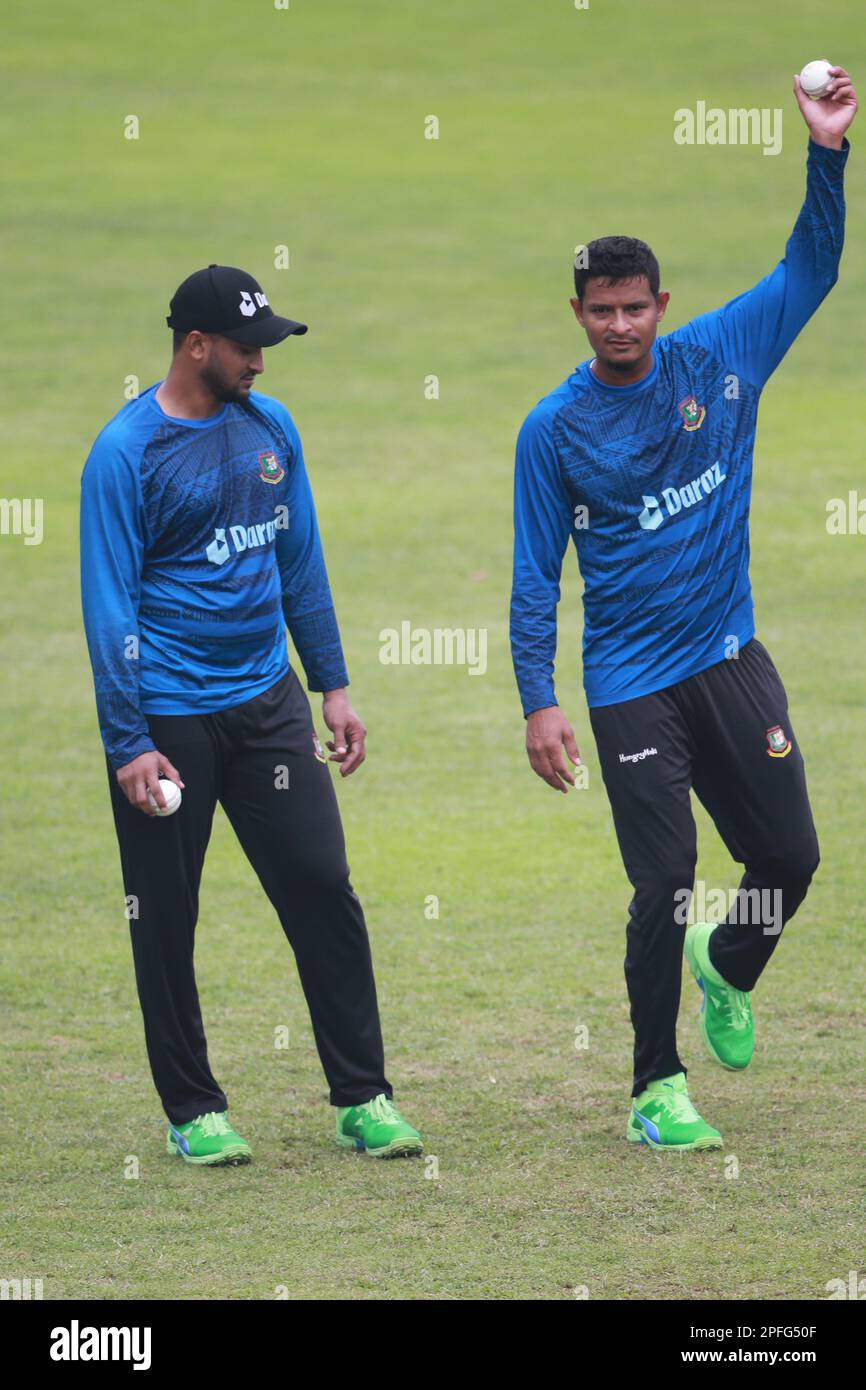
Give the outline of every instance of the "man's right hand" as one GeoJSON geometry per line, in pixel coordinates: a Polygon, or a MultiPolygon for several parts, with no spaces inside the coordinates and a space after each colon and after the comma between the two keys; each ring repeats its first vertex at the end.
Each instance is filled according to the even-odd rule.
{"type": "Polygon", "coordinates": [[[533,711],[527,718],[526,747],[530,763],[535,773],[556,790],[567,793],[567,784],[574,785],[575,779],[563,756],[563,747],[574,765],[580,766],[580,755],[572,728],[557,705],[533,711]]]}
{"type": "Polygon", "coordinates": [[[182,789],[185,784],[181,781],[180,775],[168,759],[154,749],[140,755],[129,763],[116,770],[116,777],[121,788],[130,803],[149,816],[155,816],[156,812],[146,794],[149,788],[161,810],[165,808],[165,799],[158,784],[160,776],[172,781],[182,789]]]}

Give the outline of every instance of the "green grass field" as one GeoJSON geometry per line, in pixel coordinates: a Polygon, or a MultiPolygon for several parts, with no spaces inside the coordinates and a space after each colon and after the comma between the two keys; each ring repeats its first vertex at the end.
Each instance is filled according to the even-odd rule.
{"type": "MultiPolygon", "coordinates": [[[[823,866],[756,993],[757,1055],[747,1075],[724,1074],[702,1055],[690,979],[679,1031],[693,1098],[726,1139],[723,1153],[662,1157],[624,1143],[632,1046],[622,966],[628,896],[580,689],[580,578],[569,554],[560,613],[558,693],[590,768],[589,789],[558,798],[530,772],[507,641],[513,442],[524,413],[588,354],[567,305],[574,245],[611,232],[644,237],[660,257],[670,328],[750,287],[779,260],[804,195],[806,132],[791,93],[791,73],[825,53],[866,86],[866,16],[841,0],[735,0],[685,13],[674,1],[593,0],[585,12],[565,0],[292,2],[290,7],[132,0],[120,6],[24,6],[4,25],[4,497],[44,497],[44,543],[1,535],[3,1107],[6,1136],[0,1277],[43,1278],[45,1298],[314,1299],[571,1299],[582,1285],[593,1299],[821,1299],[828,1280],[866,1271],[863,1215],[864,741],[866,537],[827,535],[826,502],[863,486],[866,268],[861,252],[866,199],[858,122],[847,171],[848,239],[839,282],[765,390],[756,453],[751,542],[758,631],[780,668],[807,763],[823,866]],[[352,682],[351,695],[369,728],[367,765],[339,788],[352,868],[373,941],[391,1083],[439,1163],[376,1163],[339,1152],[303,999],[281,929],[220,812],[205,870],[196,960],[212,1064],[256,1159],[247,1169],[194,1170],[164,1155],[164,1123],[147,1066],[78,596],[77,505],[80,472],[94,434],[123,403],[127,375],[149,386],[168,366],[167,299],[186,273],[213,260],[250,268],[278,308],[312,329],[268,355],[261,388],[285,400],[302,430],[352,682]],[[697,103],[784,108],[784,149],[676,147],[673,111],[697,103]],[[402,623],[489,630],[488,672],[379,664],[379,631],[402,623]],[[290,269],[273,268],[278,245],[289,246],[290,269]],[[424,399],[428,375],[440,377],[440,399],[424,399]],[[140,118],[139,140],[123,138],[128,115],[140,118]],[[423,138],[427,116],[439,117],[440,139],[423,138]],[[579,1024],[589,1027],[589,1051],[574,1050],[579,1024]],[[274,1049],[277,1026],[289,1025],[289,1049],[274,1049]],[[429,894],[441,899],[438,921],[423,912],[429,894]]],[[[739,876],[699,807],[699,878],[725,888],[739,876]]]]}

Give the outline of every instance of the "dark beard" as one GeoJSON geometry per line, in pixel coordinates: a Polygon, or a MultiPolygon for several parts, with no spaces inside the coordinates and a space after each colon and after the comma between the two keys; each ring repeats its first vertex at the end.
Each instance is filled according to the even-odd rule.
{"type": "Polygon", "coordinates": [[[206,367],[201,370],[201,379],[216,399],[223,403],[231,403],[246,404],[249,392],[243,392],[237,387],[229,386],[220,374],[211,368],[206,367]]]}
{"type": "Polygon", "coordinates": [[[604,362],[606,367],[612,371],[619,371],[626,373],[633,371],[637,363],[637,359],[629,361],[624,361],[619,358],[610,359],[605,357],[604,362]]]}

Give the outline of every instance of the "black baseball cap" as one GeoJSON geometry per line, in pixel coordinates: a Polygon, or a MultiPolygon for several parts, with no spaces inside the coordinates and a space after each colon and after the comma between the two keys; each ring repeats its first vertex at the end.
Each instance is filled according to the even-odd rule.
{"type": "Polygon", "coordinates": [[[263,347],[277,344],[292,334],[305,334],[308,330],[307,325],[274,314],[259,284],[251,275],[237,268],[212,264],[206,268],[195,272],[179,286],[170,302],[170,313],[166,320],[169,327],[182,332],[197,330],[222,335],[245,344],[263,347]]]}

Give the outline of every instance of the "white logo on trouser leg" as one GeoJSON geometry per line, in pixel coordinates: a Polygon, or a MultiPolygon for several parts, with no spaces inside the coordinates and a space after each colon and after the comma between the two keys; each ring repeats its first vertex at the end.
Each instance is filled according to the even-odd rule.
{"type": "Polygon", "coordinates": [[[655,747],[648,747],[637,753],[629,754],[618,753],[620,763],[628,762],[635,763],[644,759],[649,756],[657,755],[658,751],[655,747]]]}

